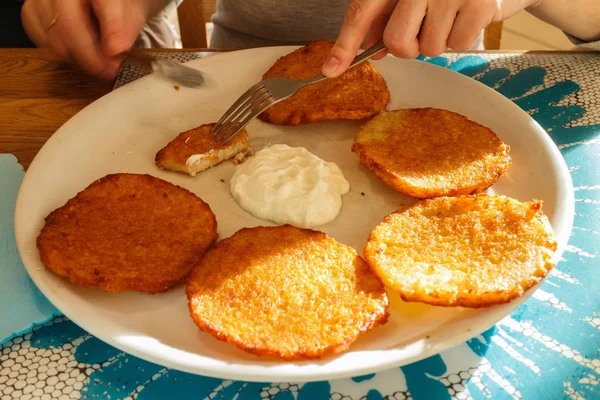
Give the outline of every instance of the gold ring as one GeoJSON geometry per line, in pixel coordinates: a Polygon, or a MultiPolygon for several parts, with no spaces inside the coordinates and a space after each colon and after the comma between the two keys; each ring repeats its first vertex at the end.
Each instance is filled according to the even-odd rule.
{"type": "Polygon", "coordinates": [[[57,12],[52,20],[51,20],[46,29],[46,31],[48,31],[57,23],[59,15],[58,12],[57,12]]]}

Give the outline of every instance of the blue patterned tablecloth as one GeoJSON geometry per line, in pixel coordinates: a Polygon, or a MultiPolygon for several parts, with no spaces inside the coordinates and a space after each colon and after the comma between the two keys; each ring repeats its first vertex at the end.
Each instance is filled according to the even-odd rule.
{"type": "MultiPolygon", "coordinates": [[[[600,399],[600,175],[600,56],[592,54],[486,54],[482,55],[450,54],[443,57],[422,60],[449,68],[472,77],[504,94],[529,113],[547,130],[560,149],[570,169],[575,187],[576,213],[573,233],[562,259],[543,285],[525,304],[488,331],[451,350],[410,365],[375,374],[347,379],[309,383],[251,383],[202,377],[167,369],[126,354],[98,340],[61,315],[39,292],[28,278],[17,252],[13,231],[14,206],[17,192],[24,173],[12,155],[0,155],[0,344],[0,400],[17,399],[156,399],[169,398],[178,399],[275,400],[348,399],[511,399],[600,399]]],[[[115,86],[120,86],[145,74],[131,65],[126,64],[115,86]]],[[[163,56],[188,60],[206,55],[202,53],[163,53],[163,56]]]]}

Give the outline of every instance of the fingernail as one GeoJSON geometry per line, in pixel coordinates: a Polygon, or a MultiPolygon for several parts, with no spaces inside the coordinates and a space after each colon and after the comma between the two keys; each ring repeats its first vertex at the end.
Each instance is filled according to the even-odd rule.
{"type": "Polygon", "coordinates": [[[330,56],[326,61],[323,66],[322,71],[323,74],[328,77],[334,75],[340,63],[339,59],[338,58],[334,56],[330,56]]]}

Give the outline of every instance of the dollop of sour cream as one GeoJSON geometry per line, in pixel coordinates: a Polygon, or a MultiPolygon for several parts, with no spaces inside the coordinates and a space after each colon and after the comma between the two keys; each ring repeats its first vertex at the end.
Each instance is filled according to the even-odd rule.
{"type": "Polygon", "coordinates": [[[325,224],[335,219],[339,213],[342,205],[342,196],[348,192],[350,187],[341,170],[335,163],[325,161],[301,147],[292,147],[282,144],[275,144],[258,151],[253,157],[238,167],[230,182],[231,195],[242,208],[258,218],[281,224],[289,224],[302,228],[308,228],[325,224]]]}

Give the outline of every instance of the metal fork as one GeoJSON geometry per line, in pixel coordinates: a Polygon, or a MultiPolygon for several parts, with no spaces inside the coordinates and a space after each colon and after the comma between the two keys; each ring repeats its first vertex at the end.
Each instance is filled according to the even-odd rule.
{"type": "MultiPolygon", "coordinates": [[[[302,87],[319,82],[327,78],[323,75],[319,75],[314,77],[303,80],[297,80],[286,78],[270,78],[263,80],[250,88],[230,107],[213,127],[211,132],[217,141],[222,145],[228,142],[242,129],[256,117],[271,106],[293,95],[302,87]]],[[[384,41],[380,41],[354,58],[349,68],[351,68],[367,60],[385,49],[384,41]]]]}

